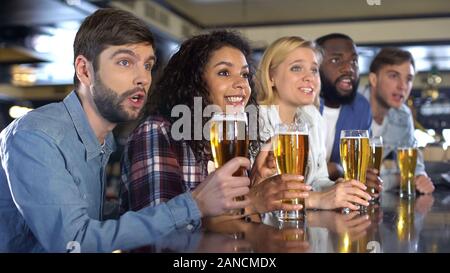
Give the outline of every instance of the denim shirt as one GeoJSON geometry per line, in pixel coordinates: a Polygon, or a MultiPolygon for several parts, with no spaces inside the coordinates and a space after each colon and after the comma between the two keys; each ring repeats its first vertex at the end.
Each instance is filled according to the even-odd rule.
{"type": "MultiPolygon", "coordinates": [[[[341,110],[336,124],[336,128],[330,161],[341,164],[339,147],[340,143],[340,136],[341,130],[370,130],[371,127],[372,117],[370,105],[366,98],[361,95],[362,94],[357,93],[355,98],[351,104],[341,105],[341,110]]],[[[324,101],[322,97],[320,100],[320,112],[322,115],[324,106],[324,101]]]]}
{"type": "Polygon", "coordinates": [[[71,250],[86,252],[110,252],[117,249],[127,249],[151,243],[175,229],[183,229],[194,230],[199,227],[201,214],[190,193],[185,193],[172,199],[168,202],[155,207],[142,209],[136,212],[126,212],[120,219],[102,221],[102,207],[105,189],[105,169],[110,155],[114,149],[114,141],[112,133],[108,133],[103,147],[97,140],[75,91],[73,91],[62,102],[50,104],[30,112],[10,125],[0,133],[0,153],[1,157],[0,180],[0,252],[64,252],[71,250]]]}

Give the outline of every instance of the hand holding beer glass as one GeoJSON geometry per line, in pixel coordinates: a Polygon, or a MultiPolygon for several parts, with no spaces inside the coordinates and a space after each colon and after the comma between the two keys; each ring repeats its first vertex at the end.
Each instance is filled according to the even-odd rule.
{"type": "MultiPolygon", "coordinates": [[[[235,157],[239,156],[248,158],[249,140],[248,134],[247,117],[245,112],[240,113],[214,113],[211,121],[210,134],[211,149],[216,169],[219,168],[227,162],[235,157]]],[[[233,176],[246,176],[246,170],[242,168],[235,172],[233,176]]],[[[230,214],[235,215],[244,215],[244,210],[242,209],[237,211],[231,211],[230,214]]],[[[245,196],[240,196],[236,198],[238,201],[245,200],[245,196]]]]}
{"type": "MultiPolygon", "coordinates": [[[[274,155],[277,167],[278,174],[290,174],[306,176],[306,170],[308,158],[309,148],[308,129],[306,123],[294,123],[290,124],[280,124],[275,127],[275,136],[273,142],[274,155]]],[[[300,211],[297,210],[289,211],[280,210],[277,217],[281,220],[296,220],[305,218],[305,199],[299,198],[293,199],[283,199],[281,202],[294,205],[301,204],[304,208],[300,211]]]]}
{"type": "MultiPolygon", "coordinates": [[[[367,169],[369,165],[370,155],[370,150],[369,139],[367,130],[342,130],[340,138],[340,151],[341,161],[343,166],[344,172],[344,177],[346,181],[352,180],[356,180],[362,182],[360,183],[366,184],[366,175],[367,169]]],[[[364,210],[367,208],[364,206],[359,206],[360,210],[364,210]]]]}
{"type": "Polygon", "coordinates": [[[397,162],[399,167],[400,173],[400,197],[405,198],[414,198],[416,193],[415,182],[415,172],[417,160],[417,154],[418,152],[417,147],[417,143],[414,141],[411,145],[406,144],[400,145],[397,149],[397,162]]]}

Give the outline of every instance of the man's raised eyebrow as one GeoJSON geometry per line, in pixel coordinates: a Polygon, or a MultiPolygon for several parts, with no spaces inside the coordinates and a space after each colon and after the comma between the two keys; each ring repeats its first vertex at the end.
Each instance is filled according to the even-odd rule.
{"type": "Polygon", "coordinates": [[[155,55],[152,55],[148,57],[145,62],[147,63],[148,62],[153,61],[153,64],[154,62],[155,64],[157,59],[155,55]]]}
{"type": "Polygon", "coordinates": [[[328,55],[335,56],[343,56],[344,54],[340,52],[333,52],[328,55]]]}
{"type": "Polygon", "coordinates": [[[117,50],[113,53],[111,54],[110,59],[112,59],[117,55],[122,54],[126,54],[130,55],[134,57],[136,57],[136,55],[132,50],[126,49],[119,49],[117,50]]]}
{"type": "Polygon", "coordinates": [[[387,73],[391,73],[398,74],[399,76],[400,73],[396,70],[392,69],[388,69],[387,72],[387,73]]]}

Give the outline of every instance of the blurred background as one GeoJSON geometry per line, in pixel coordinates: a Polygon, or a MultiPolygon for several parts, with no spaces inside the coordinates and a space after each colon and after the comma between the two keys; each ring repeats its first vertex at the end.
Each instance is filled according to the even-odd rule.
{"type": "MultiPolygon", "coordinates": [[[[241,32],[250,40],[255,51],[255,60],[259,59],[266,46],[279,37],[287,35],[296,35],[311,39],[333,32],[342,32],[352,37],[358,46],[361,77],[360,89],[367,85],[367,73],[370,62],[379,49],[385,46],[396,46],[409,50],[414,56],[418,73],[415,79],[412,95],[408,103],[415,115],[416,135],[420,146],[424,147],[425,157],[429,168],[435,168],[437,172],[448,171],[450,156],[450,101],[450,0],[335,0],[121,0],[114,1],[84,0],[2,0],[0,11],[0,129],[4,128],[14,119],[39,106],[60,100],[71,91],[74,71],[72,45],[75,34],[82,20],[100,7],[118,7],[132,12],[145,21],[156,36],[158,64],[154,74],[158,73],[183,40],[193,35],[216,28],[232,28],[241,32]]],[[[118,152],[113,155],[108,173],[112,198],[116,193],[114,189],[120,178],[120,162],[121,149],[133,124],[114,129],[119,146],[118,152]]]]}

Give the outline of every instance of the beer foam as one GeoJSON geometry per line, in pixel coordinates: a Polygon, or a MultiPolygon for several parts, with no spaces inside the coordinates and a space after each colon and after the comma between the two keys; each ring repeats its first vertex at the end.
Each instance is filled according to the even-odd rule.
{"type": "Polygon", "coordinates": [[[237,114],[225,114],[213,115],[211,121],[236,121],[247,122],[247,115],[246,117],[245,113],[239,113],[237,114]]]}
{"type": "Polygon", "coordinates": [[[309,135],[308,133],[302,132],[289,131],[285,132],[281,131],[275,132],[276,135],[309,135]]]}

